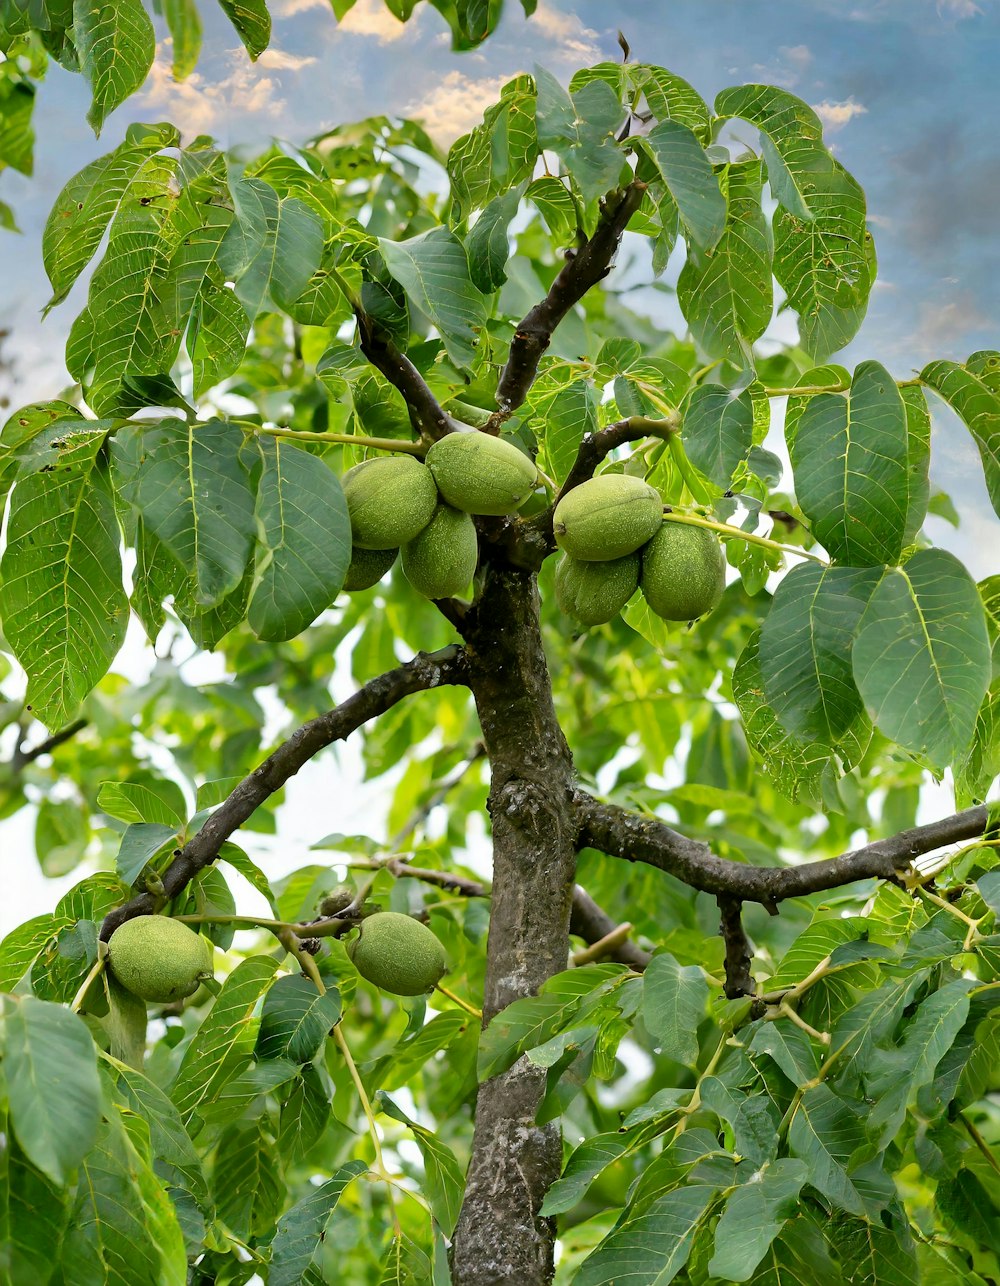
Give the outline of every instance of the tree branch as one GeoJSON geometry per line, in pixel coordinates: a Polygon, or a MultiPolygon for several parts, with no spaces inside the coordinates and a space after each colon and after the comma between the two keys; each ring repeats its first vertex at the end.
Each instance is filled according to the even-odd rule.
{"type": "MultiPolygon", "coordinates": [[[[395,856],[385,861],[374,859],[359,859],[350,863],[351,869],[370,870],[388,869],[396,878],[415,879],[463,897],[476,898],[488,898],[491,894],[490,886],[474,879],[452,872],[415,867],[395,856]]],[[[569,933],[581,938],[591,946],[604,940],[621,926],[580,886],[574,885],[569,933]]],[[[651,955],[631,941],[625,940],[606,951],[602,957],[625,964],[637,971],[647,968],[651,955]]],[[[315,926],[304,926],[309,928],[313,932],[315,926]]]]}
{"type": "Polygon", "coordinates": [[[535,378],[539,361],[550,343],[553,332],[563,318],[588,290],[607,276],[627,224],[641,202],[647,185],[635,180],[625,188],[608,194],[604,201],[598,224],[593,236],[569,259],[553,281],[544,299],[532,308],[516,328],[507,362],[499,380],[496,397],[498,410],[492,417],[488,431],[497,432],[500,426],[523,402],[535,378]]]}
{"type": "Polygon", "coordinates": [[[755,994],[755,985],[750,970],[753,953],[742,922],[742,904],[739,899],[728,895],[718,895],[717,900],[721,916],[720,929],[725,945],[725,979],[724,991],[728,1000],[755,994]]]}
{"type": "Polygon", "coordinates": [[[387,711],[405,697],[416,692],[465,682],[466,666],[464,650],[455,644],[433,653],[420,653],[408,662],[373,679],[339,705],[302,725],[235,789],[175,857],[162,877],[163,894],[143,893],[106,915],[100,935],[106,941],[120,924],[137,915],[154,913],[168,900],[181,891],[197,873],[215,860],[224,842],[251,816],[255,809],[279,788],[319,751],[338,740],[342,740],[371,719],[387,711]]]}
{"type": "Polygon", "coordinates": [[[573,794],[579,825],[579,847],[591,847],[626,860],[647,863],[704,892],[761,904],[773,911],[783,899],[811,894],[870,877],[898,881],[912,859],[948,844],[975,838],[987,828],[988,810],[982,805],[923,826],[913,828],[831,859],[789,867],[755,867],[714,856],[708,845],[680,834],[655,817],[644,816],[599,801],[579,790],[573,794]]]}
{"type": "Polygon", "coordinates": [[[401,394],[406,402],[414,425],[422,437],[435,440],[453,431],[455,425],[413,364],[367,313],[355,304],[355,311],[362,353],[401,394]]]}
{"type": "MultiPolygon", "coordinates": [[[[581,938],[590,945],[594,945],[606,939],[621,927],[590,896],[581,886],[576,885],[574,890],[570,922],[570,933],[581,938]]],[[[640,972],[646,968],[651,958],[650,954],[627,938],[610,948],[602,957],[625,964],[640,972]]]]}
{"type": "Polygon", "coordinates": [[[12,754],[9,766],[14,774],[18,773],[28,764],[53,750],[73,737],[86,726],[88,721],[81,717],[67,725],[33,747],[25,749],[19,745],[12,754]]]}

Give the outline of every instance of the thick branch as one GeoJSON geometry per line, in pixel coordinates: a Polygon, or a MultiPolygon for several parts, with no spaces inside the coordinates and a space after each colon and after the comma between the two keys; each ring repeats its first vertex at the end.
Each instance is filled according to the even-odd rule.
{"type": "Polygon", "coordinates": [[[975,807],[928,825],[913,828],[834,858],[791,867],[754,867],[715,856],[706,844],[686,837],[655,818],[637,814],[616,806],[601,803],[579,790],[574,794],[581,847],[593,847],[610,855],[655,866],[699,890],[761,904],[772,909],[782,900],[831,889],[868,877],[897,880],[914,858],[951,843],[969,840],[983,834],[989,816],[986,807],[975,807]]]}
{"type": "Polygon", "coordinates": [[[721,916],[720,929],[725,945],[725,979],[724,991],[727,998],[731,999],[753,995],[755,991],[754,981],[750,971],[753,953],[742,922],[742,901],[728,895],[718,895],[717,900],[721,916]]]}
{"type": "Polygon", "coordinates": [[[358,325],[361,352],[402,395],[410,411],[412,420],[422,437],[435,440],[453,431],[455,426],[413,364],[384,333],[374,320],[357,307],[355,313],[358,325]]]}
{"type": "Polygon", "coordinates": [[[304,724],[239,784],[175,857],[162,877],[163,894],[143,893],[108,914],[102,926],[101,937],[106,941],[119,925],[136,915],[155,913],[165,901],[177,895],[197,873],[215,860],[224,842],[251,816],[255,809],[287,782],[305,763],[326,746],[343,739],[414,692],[465,682],[466,668],[464,650],[452,644],[434,653],[421,653],[408,662],[373,679],[338,706],[304,724]]]}
{"type": "Polygon", "coordinates": [[[598,225],[593,235],[567,262],[554,279],[545,298],[531,309],[516,329],[505,368],[501,375],[497,390],[498,424],[521,405],[534,380],[538,365],[558,324],[587,291],[607,276],[627,224],[641,202],[647,185],[633,181],[624,190],[609,194],[604,203],[598,225]]]}

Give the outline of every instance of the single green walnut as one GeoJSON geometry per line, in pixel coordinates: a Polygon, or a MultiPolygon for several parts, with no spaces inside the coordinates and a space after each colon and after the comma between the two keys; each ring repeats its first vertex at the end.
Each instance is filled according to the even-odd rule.
{"type": "Polygon", "coordinates": [[[195,992],[202,981],[213,974],[213,954],[211,944],[185,924],[162,915],[145,915],[131,918],[115,930],[108,942],[108,964],[113,975],[126,990],[143,1000],[163,1003],[188,997],[195,992]]]}
{"type": "Polygon", "coordinates": [[[469,514],[497,516],[513,513],[524,504],[536,486],[537,470],[531,459],[512,444],[477,430],[451,433],[435,442],[427,452],[426,464],[433,476],[442,498],[450,505],[469,514]]]}
{"type": "Polygon", "coordinates": [[[364,549],[383,550],[397,548],[417,535],[432,517],[438,500],[434,479],[426,466],[409,454],[369,459],[349,470],[341,479],[351,522],[353,545],[364,549]]]}
{"type": "Polygon", "coordinates": [[[411,916],[393,912],[379,912],[364,919],[359,928],[358,937],[347,944],[347,952],[361,976],[382,990],[395,995],[412,996],[423,994],[432,989],[447,971],[448,963],[444,948],[432,931],[411,916]]]}
{"type": "Polygon", "coordinates": [[[467,588],[475,572],[478,559],[478,539],[474,523],[469,514],[440,503],[431,521],[402,551],[402,568],[409,582],[419,593],[431,600],[457,596],[467,588]]]}
{"type": "Polygon", "coordinates": [[[642,552],[641,588],[650,609],[661,618],[672,621],[692,621],[713,610],[721,599],[725,586],[725,560],[720,542],[711,530],[667,520],[642,552]]]}
{"type": "Polygon", "coordinates": [[[605,562],[582,562],[564,554],[557,565],[554,579],[556,603],[561,611],[587,626],[595,626],[613,620],[633,595],[638,585],[640,570],[640,557],[637,552],[616,560],[605,562]]]}
{"type": "Polygon", "coordinates": [[[367,549],[355,546],[352,550],[352,556],[345,578],[343,589],[349,592],[354,592],[370,588],[381,580],[395,562],[399,552],[398,548],[384,549],[367,549]]]}
{"type": "Polygon", "coordinates": [[[556,543],[563,552],[576,559],[587,562],[616,560],[636,551],[652,538],[661,525],[663,506],[661,496],[651,485],[632,475],[606,473],[583,483],[569,491],[557,505],[553,517],[553,527],[556,543]]]}

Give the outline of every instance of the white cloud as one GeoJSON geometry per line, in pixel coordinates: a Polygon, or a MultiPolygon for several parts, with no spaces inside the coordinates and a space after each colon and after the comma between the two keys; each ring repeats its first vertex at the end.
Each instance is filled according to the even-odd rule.
{"type": "Polygon", "coordinates": [[[409,29],[411,33],[418,18],[411,19],[408,25],[398,19],[387,9],[383,0],[359,0],[337,24],[337,31],[354,35],[374,37],[380,45],[393,43],[406,34],[409,29]]]}
{"type": "Polygon", "coordinates": [[[317,59],[313,56],[295,55],[272,47],[262,51],[257,60],[257,65],[271,68],[277,70],[286,70],[297,71],[306,66],[316,63],[317,59]]]}
{"type": "Polygon", "coordinates": [[[187,135],[202,133],[224,135],[228,121],[234,116],[266,112],[275,116],[285,110],[287,104],[280,96],[278,83],[273,77],[261,74],[246,59],[243,49],[231,51],[231,72],[220,80],[206,79],[195,71],[183,83],[174,81],[171,69],[171,43],[168,39],[157,46],[157,54],[138,101],[145,106],[161,110],[187,135]]]}
{"type": "Polygon", "coordinates": [[[959,21],[980,15],[984,12],[979,5],[972,0],[938,0],[937,7],[938,13],[945,17],[952,18],[959,21]]]}
{"type": "Polygon", "coordinates": [[[859,115],[866,114],[868,109],[860,103],[855,102],[853,98],[849,98],[845,101],[837,102],[827,100],[818,104],[812,104],[813,109],[819,117],[827,131],[832,133],[844,127],[850,120],[859,115]]]}
{"type": "Polygon", "coordinates": [[[276,17],[282,18],[294,16],[300,13],[319,8],[329,11],[329,0],[273,0],[272,6],[276,17]]]}
{"type": "Polygon", "coordinates": [[[779,47],[779,52],[788,63],[803,72],[813,61],[813,54],[807,45],[803,44],[789,47],[785,46],[779,47]]]}
{"type": "Polygon", "coordinates": [[[596,30],[583,26],[579,18],[574,14],[564,12],[545,0],[541,0],[534,14],[530,19],[527,28],[529,35],[539,32],[559,45],[557,49],[545,51],[548,58],[577,64],[597,61],[602,56],[596,30]]]}
{"type": "Polygon", "coordinates": [[[505,75],[474,80],[455,69],[447,73],[424,98],[409,101],[404,110],[404,115],[421,120],[429,135],[440,145],[446,147],[481,121],[483,111],[498,99],[500,89],[509,78],[505,75]]]}

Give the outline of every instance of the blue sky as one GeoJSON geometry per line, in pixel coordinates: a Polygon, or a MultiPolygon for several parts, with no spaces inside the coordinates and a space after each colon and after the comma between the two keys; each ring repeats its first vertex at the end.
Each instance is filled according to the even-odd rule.
{"type": "MultiPolygon", "coordinates": [[[[129,121],[171,119],[187,133],[210,132],[224,144],[251,144],[274,134],[298,141],[324,128],[378,112],[421,117],[443,145],[474,124],[506,78],[539,62],[565,79],[580,65],[620,56],[615,32],[622,28],[637,58],[666,66],[687,78],[709,99],[725,85],[754,80],[782,85],[810,102],[826,123],[828,141],[866,189],[881,271],[865,326],[845,358],[877,357],[901,378],[935,355],[960,360],[978,347],[1000,347],[1000,238],[995,231],[1000,195],[1000,137],[993,127],[1000,62],[1000,0],[855,0],[596,0],[541,0],[531,20],[510,0],[499,30],[476,52],[454,55],[443,20],[425,3],[404,27],[376,0],[360,0],[338,27],[327,0],[273,0],[273,46],[252,66],[218,7],[204,0],[205,51],[196,73],[180,86],[171,80],[169,42],[162,40],[148,86],[110,117],[99,141],[86,125],[87,89],[81,79],[53,66],[38,98],[36,175],[29,181],[7,171],[0,180],[0,195],[14,205],[25,235],[4,238],[0,314],[14,331],[3,352],[16,363],[16,386],[6,390],[14,403],[55,395],[63,385],[62,346],[81,297],[78,290],[41,325],[37,311],[47,295],[40,253],[41,228],[54,196],[72,172],[118,143],[129,121]]],[[[995,517],[988,508],[970,439],[942,413],[935,443],[935,479],[969,504],[970,528],[963,552],[979,576],[997,568],[995,517]]]]}

